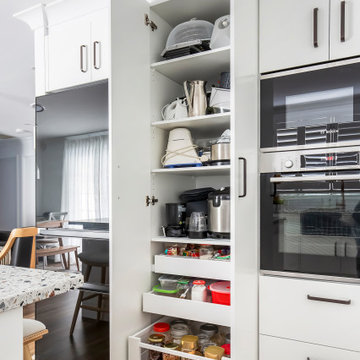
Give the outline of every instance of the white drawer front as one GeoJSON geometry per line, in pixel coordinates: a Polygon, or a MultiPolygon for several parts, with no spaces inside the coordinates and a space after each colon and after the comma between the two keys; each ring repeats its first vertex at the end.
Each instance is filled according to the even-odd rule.
{"type": "Polygon", "coordinates": [[[317,281],[285,278],[266,276],[260,276],[260,333],[266,335],[297,340],[312,343],[356,351],[360,351],[360,286],[353,284],[345,284],[317,281]],[[344,304],[321,301],[316,301],[316,298],[338,300],[345,302],[350,301],[350,304],[344,304]]]}
{"type": "Polygon", "coordinates": [[[310,344],[267,336],[262,335],[260,338],[260,360],[334,360],[360,360],[360,353],[322,346],[310,344]]]}

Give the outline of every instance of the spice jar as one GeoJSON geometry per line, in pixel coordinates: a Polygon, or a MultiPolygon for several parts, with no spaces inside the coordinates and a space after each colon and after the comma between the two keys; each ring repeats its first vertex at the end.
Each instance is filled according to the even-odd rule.
{"type": "MultiPolygon", "coordinates": [[[[180,360],[180,358],[179,356],[165,353],[163,353],[163,360],[180,360]]],[[[164,348],[170,350],[174,350],[179,351],[180,349],[179,345],[174,343],[169,343],[165,345],[164,348]]]]}
{"type": "Polygon", "coordinates": [[[195,280],[193,283],[193,285],[191,293],[191,300],[205,302],[207,301],[207,289],[205,284],[206,284],[204,280],[195,280]]]}
{"type": "Polygon", "coordinates": [[[170,326],[168,323],[162,322],[158,322],[160,323],[156,323],[153,327],[153,332],[156,334],[163,335],[165,338],[165,343],[171,342],[172,338],[171,337],[170,330],[170,326]]]}
{"type": "MultiPolygon", "coordinates": [[[[149,344],[160,347],[164,347],[163,346],[165,342],[165,336],[160,334],[153,334],[149,336],[148,341],[149,344]]],[[[162,360],[162,353],[152,350],[150,350],[149,353],[149,360],[162,360]]]]}
{"type": "Polygon", "coordinates": [[[204,354],[205,358],[215,359],[216,360],[221,360],[224,354],[224,350],[222,347],[214,346],[210,346],[205,349],[204,354]]]}
{"type": "Polygon", "coordinates": [[[191,334],[190,333],[190,331],[188,325],[183,323],[177,323],[171,326],[171,335],[173,342],[179,345],[181,345],[181,341],[183,337],[183,336],[191,334]]]}
{"type": "Polygon", "coordinates": [[[181,350],[186,353],[191,354],[195,354],[198,348],[198,337],[196,336],[190,335],[186,335],[182,337],[181,344],[181,350]]]}
{"type": "Polygon", "coordinates": [[[202,352],[203,353],[205,349],[206,348],[210,346],[217,345],[216,343],[211,342],[210,338],[207,334],[203,333],[200,333],[198,336],[198,345],[200,352],[202,352]]]}
{"type": "Polygon", "coordinates": [[[200,326],[200,333],[206,334],[209,338],[210,338],[217,334],[218,332],[218,327],[215,325],[206,323],[200,326]]]}

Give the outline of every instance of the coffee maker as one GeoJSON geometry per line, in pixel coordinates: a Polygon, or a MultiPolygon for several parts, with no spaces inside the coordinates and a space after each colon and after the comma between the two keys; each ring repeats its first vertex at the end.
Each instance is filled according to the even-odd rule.
{"type": "Polygon", "coordinates": [[[164,228],[165,235],[168,237],[185,237],[186,235],[185,227],[186,213],[186,208],[183,204],[179,203],[166,203],[166,224],[167,224],[164,228]]]}

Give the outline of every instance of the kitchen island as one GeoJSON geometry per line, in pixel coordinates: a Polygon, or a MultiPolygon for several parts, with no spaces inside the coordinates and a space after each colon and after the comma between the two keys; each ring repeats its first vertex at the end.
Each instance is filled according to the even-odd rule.
{"type": "Polygon", "coordinates": [[[58,272],[8,266],[0,265],[0,359],[23,360],[23,308],[24,306],[62,294],[79,287],[83,284],[83,278],[82,274],[66,272],[58,272]]]}

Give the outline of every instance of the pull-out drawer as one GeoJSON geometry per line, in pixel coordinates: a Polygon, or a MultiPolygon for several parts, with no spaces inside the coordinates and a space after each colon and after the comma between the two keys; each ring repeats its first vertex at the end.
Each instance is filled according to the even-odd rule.
{"type": "Polygon", "coordinates": [[[323,346],[315,345],[296,341],[277,338],[262,335],[260,338],[260,360],[360,360],[360,353],[323,346]]]}
{"type": "Polygon", "coordinates": [[[266,335],[297,340],[311,343],[356,351],[360,351],[360,285],[310,280],[293,279],[268,276],[260,276],[260,333],[266,335]]]}

